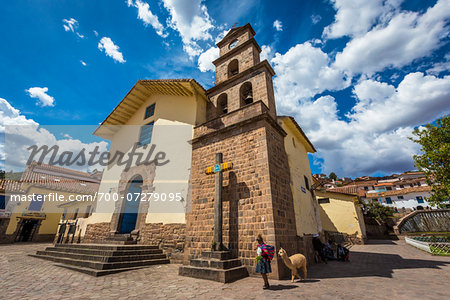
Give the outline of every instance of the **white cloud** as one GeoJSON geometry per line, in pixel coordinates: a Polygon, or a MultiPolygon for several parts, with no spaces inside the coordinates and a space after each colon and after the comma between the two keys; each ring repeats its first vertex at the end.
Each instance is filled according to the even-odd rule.
{"type": "Polygon", "coordinates": [[[445,56],[445,61],[439,62],[434,63],[432,67],[426,71],[428,73],[426,74],[436,75],[436,76],[443,72],[450,70],[450,53],[447,53],[445,56]]]}
{"type": "Polygon", "coordinates": [[[81,34],[77,32],[77,31],[79,24],[77,20],[73,18],[69,18],[71,19],[63,19],[63,27],[66,32],[70,32],[68,31],[75,33],[78,37],[83,38],[84,38],[84,35],[81,34]]]}
{"type": "Polygon", "coordinates": [[[377,22],[389,17],[398,7],[402,0],[372,0],[368,1],[354,0],[331,0],[336,11],[335,20],[332,24],[324,28],[323,34],[324,38],[338,38],[344,36],[358,36],[366,33],[377,22]]]}
{"type": "Polygon", "coordinates": [[[80,62],[83,66],[87,66],[86,62],[85,62],[82,60],[80,60],[80,62]]]}
{"type": "MultiPolygon", "coordinates": [[[[201,72],[214,71],[215,71],[215,67],[213,63],[212,62],[219,57],[219,49],[215,46],[213,46],[208,49],[202,52],[201,53],[198,58],[198,67],[201,72]]],[[[219,33],[215,39],[215,43],[216,43],[223,39],[225,36],[230,30],[223,30],[223,31],[219,33]]]]}
{"type": "Polygon", "coordinates": [[[155,30],[158,35],[164,38],[168,36],[168,33],[164,32],[164,28],[163,26],[159,21],[157,16],[152,13],[150,9],[149,4],[140,0],[137,0],[133,2],[132,0],[128,0],[128,7],[132,6],[137,8],[138,10],[138,19],[142,20],[146,26],[151,25],[155,30]]]}
{"type": "Polygon", "coordinates": [[[290,99],[279,104],[288,107],[295,108],[297,104],[298,99],[306,99],[323,92],[327,90],[333,91],[345,88],[350,85],[350,79],[346,77],[344,73],[330,66],[330,60],[327,54],[320,49],[314,47],[308,42],[297,45],[291,48],[284,54],[276,53],[271,62],[277,75],[274,80],[278,94],[285,99],[290,99]]]}
{"type": "Polygon", "coordinates": [[[78,21],[76,19],[72,18],[68,19],[63,19],[63,26],[66,32],[67,31],[75,32],[75,30],[78,26],[78,21]]]}
{"type": "MultiPolygon", "coordinates": [[[[300,93],[304,86],[314,86],[314,82],[305,82],[307,76],[290,77],[285,68],[295,69],[297,65],[289,66],[289,61],[296,61],[290,57],[284,56],[277,54],[279,62],[274,63],[278,76],[274,79],[277,103],[278,113],[293,115],[305,131],[318,150],[315,159],[322,160],[323,172],[328,173],[333,171],[346,176],[355,176],[371,174],[378,172],[390,173],[413,169],[412,155],[419,153],[419,146],[408,139],[414,127],[431,122],[444,115],[450,113],[450,76],[440,78],[433,76],[427,76],[419,72],[409,74],[403,78],[397,87],[371,79],[363,79],[355,85],[353,91],[356,103],[351,111],[346,114],[347,120],[339,118],[338,104],[332,96],[323,96],[315,100],[307,95],[314,95],[314,90],[304,93],[300,93]]],[[[312,72],[312,77],[316,77],[316,72],[312,72]]]]}
{"type": "Polygon", "coordinates": [[[374,101],[384,101],[395,93],[395,87],[386,83],[369,79],[367,80],[362,80],[361,82],[354,86],[354,93],[357,97],[358,101],[353,108],[354,111],[359,112],[363,111],[367,105],[369,105],[374,101]]]}
{"type": "Polygon", "coordinates": [[[178,31],[182,39],[183,44],[183,48],[190,58],[200,55],[203,52],[197,41],[204,41],[213,40],[210,31],[214,29],[213,22],[208,13],[206,6],[202,4],[202,0],[187,1],[181,0],[163,0],[164,6],[169,12],[170,16],[168,20],[168,25],[173,29],[178,31]]]}
{"type": "Polygon", "coordinates": [[[127,61],[123,58],[123,54],[119,51],[119,47],[116,45],[114,43],[109,37],[102,37],[98,44],[98,48],[101,52],[102,51],[104,50],[107,55],[111,57],[116,61],[120,63],[124,63],[127,61]]]}
{"type": "Polygon", "coordinates": [[[354,92],[357,97],[358,101],[354,111],[348,114],[349,117],[357,128],[361,131],[371,132],[375,131],[382,132],[392,130],[399,127],[412,126],[419,125],[433,121],[444,114],[450,113],[450,76],[439,78],[430,75],[426,76],[420,72],[407,74],[395,90],[393,86],[371,80],[365,80],[355,86],[354,92]]]}
{"type": "Polygon", "coordinates": [[[315,24],[316,24],[322,20],[320,19],[322,19],[320,15],[311,15],[311,19],[314,25],[315,24]]]}
{"type": "MultiPolygon", "coordinates": [[[[31,119],[27,119],[19,110],[10,105],[7,100],[0,98],[0,135],[5,135],[5,145],[0,145],[0,149],[5,150],[0,152],[0,163],[5,160],[4,165],[8,171],[11,170],[19,171],[23,170],[26,163],[29,157],[30,152],[26,149],[33,144],[39,146],[46,145],[50,147],[56,145],[60,147],[59,153],[66,151],[71,151],[78,154],[84,148],[86,153],[93,150],[97,146],[101,152],[107,151],[108,143],[103,141],[90,143],[84,143],[79,140],[71,138],[69,134],[63,134],[64,139],[58,139],[51,132],[44,128],[40,127],[38,123],[31,119]]],[[[82,166],[73,166],[74,169],[88,171],[88,166],[84,165],[82,166]]],[[[89,167],[89,170],[97,169],[101,170],[103,167],[99,165],[89,167]]],[[[64,129],[59,126],[58,131],[64,129]]],[[[73,130],[73,125],[70,129],[73,130]]],[[[84,131],[84,128],[79,129],[84,131]]]]}
{"type": "Polygon", "coordinates": [[[214,71],[215,67],[212,62],[219,57],[219,49],[216,47],[212,47],[200,54],[200,55],[198,59],[198,65],[199,69],[201,72],[214,71]]]}
{"type": "MultiPolygon", "coordinates": [[[[448,35],[449,28],[445,21],[450,17],[450,1],[446,0],[440,0],[434,7],[430,8],[423,15],[413,12],[403,12],[396,15],[390,20],[386,26],[380,24],[365,34],[350,41],[346,46],[342,52],[337,54],[335,63],[336,67],[352,73],[367,73],[369,74],[383,70],[387,67],[394,67],[398,68],[407,65],[416,59],[428,56],[436,49],[442,45],[441,39],[448,35]]],[[[351,19],[352,22],[358,23],[351,19]]]]}
{"type": "Polygon", "coordinates": [[[11,106],[9,102],[6,99],[0,98],[0,167],[4,169],[4,162],[6,158],[5,149],[5,126],[14,125],[37,125],[37,123],[32,120],[26,118],[25,116],[21,115],[19,110],[11,106]]]}
{"type": "Polygon", "coordinates": [[[215,39],[215,42],[216,44],[224,38],[228,33],[231,29],[228,29],[224,30],[220,33],[219,33],[215,39]]]}
{"type": "Polygon", "coordinates": [[[21,115],[20,111],[17,109],[11,106],[9,102],[6,99],[0,98],[0,132],[4,131],[4,126],[7,125],[36,125],[37,123],[31,119],[27,119],[25,116],[21,115]]]}
{"type": "Polygon", "coordinates": [[[277,30],[275,31],[283,31],[283,26],[281,21],[277,20],[276,19],[273,23],[273,27],[277,30]]]}
{"type": "Polygon", "coordinates": [[[40,102],[42,106],[54,106],[54,97],[51,96],[47,94],[48,90],[47,86],[42,88],[40,87],[32,87],[26,90],[25,90],[29,95],[32,98],[37,98],[40,102]]]}
{"type": "Polygon", "coordinates": [[[94,35],[97,36],[98,36],[98,32],[95,30],[93,30],[94,35]]]}
{"type": "Polygon", "coordinates": [[[261,48],[260,59],[260,61],[263,61],[267,59],[270,62],[274,55],[273,51],[271,47],[267,45],[263,45],[261,48]]]}

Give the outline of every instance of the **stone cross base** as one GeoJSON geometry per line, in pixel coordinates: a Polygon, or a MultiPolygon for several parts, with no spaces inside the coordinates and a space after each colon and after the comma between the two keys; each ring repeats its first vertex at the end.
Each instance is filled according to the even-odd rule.
{"type": "Polygon", "coordinates": [[[190,266],[181,266],[179,269],[179,275],[182,276],[211,280],[224,283],[232,282],[248,276],[248,272],[245,266],[242,265],[240,259],[236,258],[233,258],[231,252],[227,251],[206,251],[202,253],[201,258],[194,259],[190,260],[190,266]]]}

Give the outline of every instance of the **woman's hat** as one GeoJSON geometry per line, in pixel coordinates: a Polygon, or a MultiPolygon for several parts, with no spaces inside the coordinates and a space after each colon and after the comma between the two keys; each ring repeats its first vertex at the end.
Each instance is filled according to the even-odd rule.
{"type": "Polygon", "coordinates": [[[313,237],[319,237],[319,234],[315,233],[314,235],[313,233],[313,237]]]}

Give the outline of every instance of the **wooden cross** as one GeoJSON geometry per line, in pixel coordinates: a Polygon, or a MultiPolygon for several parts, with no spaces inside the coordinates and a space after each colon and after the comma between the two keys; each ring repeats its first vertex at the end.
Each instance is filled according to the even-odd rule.
{"type": "Polygon", "coordinates": [[[223,173],[225,171],[233,169],[233,164],[230,162],[223,163],[223,157],[222,153],[216,153],[216,165],[212,166],[206,168],[205,173],[208,175],[215,174],[215,187],[214,210],[214,241],[218,251],[223,250],[222,235],[223,237],[222,228],[222,218],[223,220],[222,211],[222,195],[223,173]]]}

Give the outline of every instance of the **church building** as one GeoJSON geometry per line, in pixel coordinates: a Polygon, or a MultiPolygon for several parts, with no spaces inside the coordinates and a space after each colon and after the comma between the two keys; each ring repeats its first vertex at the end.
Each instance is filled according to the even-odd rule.
{"type": "MultiPolygon", "coordinates": [[[[303,253],[310,258],[312,253],[311,235],[322,231],[318,205],[313,192],[308,153],[315,153],[314,147],[292,117],[277,116],[272,77],[276,74],[267,60],[260,61],[261,49],[254,38],[256,31],[248,24],[233,29],[219,42],[220,56],[213,62],[216,67],[215,85],[206,91],[194,79],[162,80],[140,80],[99,127],[94,134],[111,140],[110,154],[118,151],[122,153],[139,152],[144,158],[152,151],[166,154],[160,161],[168,163],[158,165],[157,158],[148,164],[138,164],[134,160],[131,167],[114,163],[105,168],[99,192],[110,197],[117,195],[118,201],[97,201],[96,212],[89,218],[84,243],[121,239],[126,236],[140,244],[160,245],[173,261],[187,263],[211,248],[214,240],[214,205],[216,190],[215,177],[204,170],[215,165],[217,155],[222,154],[223,162],[232,167],[222,173],[224,182],[220,188],[223,202],[222,217],[223,247],[239,258],[250,273],[254,273],[256,250],[256,236],[261,233],[267,243],[286,250],[288,254],[303,253]],[[131,192],[162,194],[176,194],[176,201],[140,201],[136,204],[121,198],[131,192]]],[[[272,278],[286,277],[291,273],[276,256],[272,264],[272,278]]]]}

